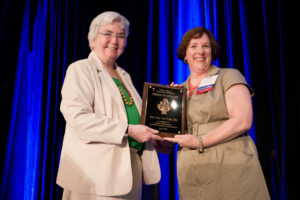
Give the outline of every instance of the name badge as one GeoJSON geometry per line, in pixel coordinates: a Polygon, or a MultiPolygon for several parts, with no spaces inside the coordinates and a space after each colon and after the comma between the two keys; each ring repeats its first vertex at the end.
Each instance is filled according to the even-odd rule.
{"type": "Polygon", "coordinates": [[[214,86],[217,78],[218,76],[219,75],[214,75],[212,76],[203,78],[196,91],[196,93],[197,95],[203,93],[207,92],[213,89],[214,86]]]}

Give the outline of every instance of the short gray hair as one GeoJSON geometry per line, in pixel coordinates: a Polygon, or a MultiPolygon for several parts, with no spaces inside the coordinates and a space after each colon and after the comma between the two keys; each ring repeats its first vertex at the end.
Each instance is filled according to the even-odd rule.
{"type": "Polygon", "coordinates": [[[98,29],[102,26],[104,26],[108,24],[110,24],[116,21],[120,23],[121,28],[124,29],[126,39],[129,34],[129,27],[130,23],[129,22],[125,17],[120,14],[116,12],[111,11],[107,11],[100,14],[93,19],[90,25],[88,36],[88,38],[90,49],[92,49],[91,46],[91,41],[94,40],[98,33],[98,29]]]}

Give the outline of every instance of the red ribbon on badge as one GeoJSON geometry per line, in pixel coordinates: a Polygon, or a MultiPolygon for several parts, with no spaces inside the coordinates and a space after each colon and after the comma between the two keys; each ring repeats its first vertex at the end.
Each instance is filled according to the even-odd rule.
{"type": "Polygon", "coordinates": [[[214,84],[210,84],[212,85],[202,86],[204,87],[199,87],[196,92],[197,95],[200,94],[210,91],[213,89],[214,84]]]}

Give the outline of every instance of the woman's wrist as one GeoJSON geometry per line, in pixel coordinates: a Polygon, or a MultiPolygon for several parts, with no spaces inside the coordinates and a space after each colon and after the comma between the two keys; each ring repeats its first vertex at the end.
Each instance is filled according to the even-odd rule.
{"type": "Polygon", "coordinates": [[[198,141],[198,151],[199,153],[203,153],[204,151],[204,149],[203,140],[201,136],[199,136],[198,141]]]}

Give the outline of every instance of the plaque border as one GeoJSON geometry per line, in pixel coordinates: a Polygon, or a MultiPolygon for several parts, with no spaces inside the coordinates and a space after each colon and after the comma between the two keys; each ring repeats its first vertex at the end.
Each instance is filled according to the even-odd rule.
{"type": "MultiPolygon", "coordinates": [[[[145,125],[147,108],[148,100],[148,94],[149,86],[159,87],[164,88],[169,88],[177,90],[183,90],[182,107],[182,115],[181,120],[182,120],[181,124],[182,124],[181,130],[181,134],[185,134],[186,128],[186,102],[187,92],[187,88],[183,87],[177,87],[165,85],[154,83],[144,82],[143,92],[142,103],[141,120],[141,124],[145,125]]],[[[173,137],[177,134],[165,132],[159,132],[158,135],[162,137],[173,137]]]]}

